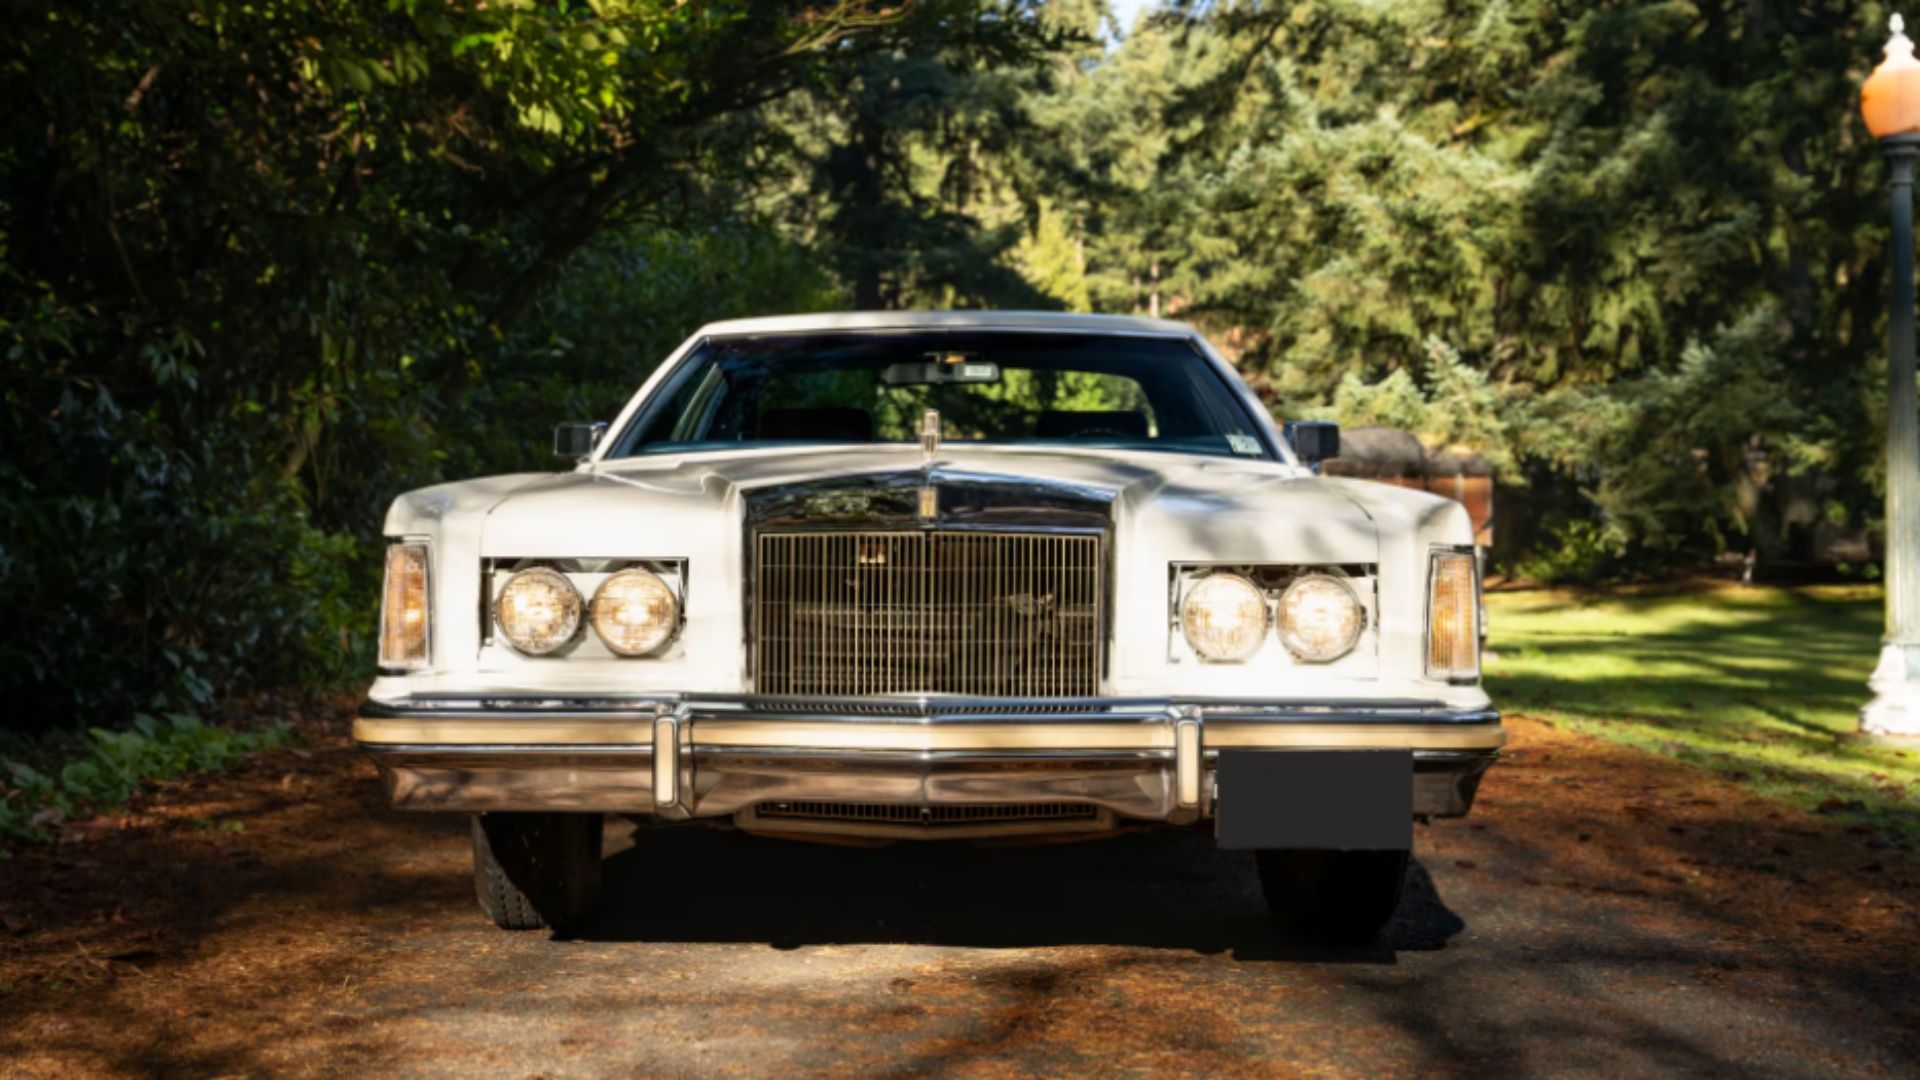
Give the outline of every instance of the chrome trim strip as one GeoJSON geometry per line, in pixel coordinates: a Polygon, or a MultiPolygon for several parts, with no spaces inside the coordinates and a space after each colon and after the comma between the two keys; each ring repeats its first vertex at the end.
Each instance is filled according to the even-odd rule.
{"type": "MultiPolygon", "coordinates": [[[[686,723],[685,750],[719,747],[843,750],[937,751],[1174,750],[1175,735],[1170,717],[1158,722],[1108,723],[954,723],[894,724],[825,720],[795,721],[716,717],[692,713],[679,718],[686,723]]],[[[534,718],[467,720],[429,718],[392,720],[362,719],[354,724],[353,738],[364,747],[399,745],[489,745],[493,746],[647,744],[655,738],[652,720],[629,724],[559,722],[534,718]]],[[[1468,725],[1278,723],[1233,721],[1206,724],[1204,740],[1209,747],[1318,748],[1496,749],[1505,742],[1505,730],[1497,723],[1468,725]]]]}
{"type": "MultiPolygon", "coordinates": [[[[1106,749],[1080,750],[1064,749],[1008,751],[988,750],[853,750],[836,748],[700,746],[691,751],[695,763],[712,761],[723,763],[734,760],[762,759],[801,762],[830,762],[837,768],[907,765],[997,766],[1031,767],[1036,764],[1172,763],[1174,755],[1169,749],[1106,749]]],[[[572,748],[528,747],[515,749],[560,751],[572,748]]]]}
{"type": "MultiPolygon", "coordinates": [[[[1178,751],[1185,724],[1192,724],[1196,755],[1204,748],[1337,748],[1395,747],[1422,750],[1495,750],[1506,742],[1497,711],[1261,704],[1136,706],[1128,711],[1022,712],[935,711],[938,706],[899,715],[757,710],[745,699],[720,699],[709,703],[656,701],[648,708],[583,709],[575,702],[557,702],[554,709],[413,708],[369,701],[354,726],[354,738],[363,745],[449,745],[534,746],[662,745],[659,720],[671,719],[673,739],[658,757],[679,754],[717,748],[924,752],[973,751],[1024,754],[1059,751],[1178,751]]],[[[864,710],[862,701],[842,704],[864,710]]]]}
{"type": "MultiPolygon", "coordinates": [[[[959,769],[1025,763],[1097,761],[1101,763],[1176,763],[1172,749],[1023,749],[1014,752],[997,749],[824,749],[799,746],[744,748],[740,746],[705,746],[689,750],[689,759],[698,766],[703,760],[724,763],[738,759],[779,759],[783,761],[823,761],[838,769],[859,769],[865,765],[937,765],[959,769]]],[[[596,765],[622,765],[653,760],[653,747],[624,744],[525,744],[521,746],[391,742],[387,744],[364,744],[360,748],[377,757],[446,757],[450,759],[521,761],[530,765],[549,765],[563,761],[590,761],[596,765]]],[[[1414,749],[1414,769],[1447,769],[1476,760],[1489,765],[1501,760],[1499,749],[1414,749]]],[[[1212,747],[1199,753],[1203,769],[1212,769],[1220,750],[1212,747]]]]}
{"type": "Polygon", "coordinates": [[[1500,713],[1492,707],[1458,709],[1430,699],[1238,699],[1202,696],[1041,698],[916,695],[861,697],[790,697],[694,693],[549,695],[487,694],[420,694],[396,701],[366,700],[358,712],[366,719],[447,718],[650,719],[659,709],[695,708],[703,712],[749,713],[758,718],[830,719],[863,722],[990,722],[1109,721],[1135,718],[1162,720],[1173,709],[1190,709],[1209,719],[1374,723],[1477,724],[1498,721],[1500,713]]]}
{"type": "Polygon", "coordinates": [[[1151,749],[1171,747],[1171,734],[1163,716],[1159,722],[1111,723],[1078,723],[1028,722],[899,724],[813,718],[733,718],[695,712],[690,714],[696,746],[795,747],[928,751],[949,750],[1151,749]]]}
{"type": "MultiPolygon", "coordinates": [[[[1035,762],[1175,762],[1173,750],[929,751],[906,751],[785,748],[698,747],[689,752],[692,761],[756,758],[829,762],[841,768],[872,764],[1016,765],[1035,762]]],[[[545,764],[565,758],[612,763],[626,759],[649,761],[654,751],[651,745],[607,744],[531,744],[507,746],[490,744],[392,744],[364,744],[360,748],[371,755],[420,757],[445,755],[457,758],[497,758],[545,764]]],[[[1496,763],[1500,755],[1498,750],[1413,750],[1415,767],[1447,767],[1466,762],[1496,763]]],[[[1200,759],[1209,770],[1218,757],[1218,748],[1204,749],[1200,759]]]]}
{"type": "Polygon", "coordinates": [[[538,701],[516,701],[509,707],[485,707],[474,705],[441,705],[417,698],[403,704],[367,700],[360,708],[358,714],[362,719],[473,719],[484,718],[507,719],[519,717],[555,720],[647,720],[658,714],[663,703],[671,712],[671,704],[652,699],[643,702],[611,703],[606,707],[584,707],[572,701],[548,705],[538,701]]]}
{"type": "Polygon", "coordinates": [[[490,758],[544,765],[567,760],[591,761],[597,764],[643,765],[651,760],[655,750],[651,744],[510,744],[454,743],[379,743],[359,745],[360,749],[378,758],[384,755],[412,757],[447,757],[474,760],[490,758]]]}
{"type": "Polygon", "coordinates": [[[1121,726],[1132,724],[1162,724],[1167,720],[1168,710],[1160,709],[1107,713],[1100,712],[964,713],[889,715],[884,714],[789,712],[749,709],[714,709],[698,706],[682,706],[682,712],[711,720],[746,720],[793,723],[866,724],[914,727],[981,724],[990,725],[1025,724],[1067,726],[1078,724],[1121,726]]]}
{"type": "Polygon", "coordinates": [[[1256,707],[1202,706],[1195,711],[1210,724],[1229,722],[1262,723],[1311,723],[1357,725],[1405,725],[1476,726],[1499,722],[1500,714],[1496,709],[1448,710],[1359,710],[1350,708],[1315,711],[1289,706],[1256,707]]]}

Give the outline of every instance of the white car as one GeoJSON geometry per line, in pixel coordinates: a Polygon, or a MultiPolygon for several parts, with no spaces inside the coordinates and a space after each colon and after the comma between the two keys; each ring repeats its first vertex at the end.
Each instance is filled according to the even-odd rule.
{"type": "Polygon", "coordinates": [[[411,491],[390,508],[379,670],[354,730],[399,808],[471,813],[481,904],[501,927],[568,926],[597,902],[603,815],[727,824],[769,836],[861,841],[1099,837],[1150,826],[1211,830],[1221,847],[1253,850],[1269,904],[1283,924],[1328,937],[1365,938],[1384,924],[1398,903],[1415,818],[1464,815],[1506,735],[1480,684],[1480,582],[1468,516],[1457,502],[1393,487],[1317,476],[1338,435],[1328,423],[1276,427],[1259,401],[1198,332],[1174,322],[1101,316],[955,312],[804,316],[713,323],[668,357],[611,424],[562,425],[556,449],[578,461],[568,471],[491,477],[411,491]]]}

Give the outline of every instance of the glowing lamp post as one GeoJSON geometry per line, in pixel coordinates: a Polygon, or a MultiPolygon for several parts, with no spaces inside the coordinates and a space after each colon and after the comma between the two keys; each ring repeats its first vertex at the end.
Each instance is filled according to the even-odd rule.
{"type": "Polygon", "coordinates": [[[1861,108],[1868,129],[1878,141],[1888,166],[1892,225],[1892,285],[1889,329],[1888,462],[1886,501],[1886,633],[1879,663],[1868,684],[1875,697],[1861,712],[1861,729],[1866,733],[1920,736],[1920,403],[1916,385],[1914,266],[1912,190],[1916,160],[1920,160],[1920,61],[1898,15],[1893,15],[1883,60],[1862,87],[1861,108]]]}

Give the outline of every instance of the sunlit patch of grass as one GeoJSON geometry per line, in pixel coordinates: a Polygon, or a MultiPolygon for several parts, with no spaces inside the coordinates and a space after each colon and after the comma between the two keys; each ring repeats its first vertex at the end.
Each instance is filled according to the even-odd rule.
{"type": "Polygon", "coordinates": [[[1882,597],[1877,585],[1788,588],[1729,587],[1603,595],[1544,590],[1489,595],[1489,690],[1502,708],[1702,766],[1799,806],[1920,838],[1920,748],[1902,748],[1856,739],[1858,708],[1867,700],[1866,680],[1876,660],[1882,628],[1882,597]]]}

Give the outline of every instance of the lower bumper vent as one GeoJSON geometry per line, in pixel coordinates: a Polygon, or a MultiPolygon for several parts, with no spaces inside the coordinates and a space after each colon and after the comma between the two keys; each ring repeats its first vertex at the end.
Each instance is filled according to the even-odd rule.
{"type": "Polygon", "coordinates": [[[1016,804],[953,804],[931,805],[833,802],[828,801],[787,801],[762,803],[755,806],[755,816],[765,819],[864,822],[924,826],[992,824],[1042,821],[1093,821],[1100,810],[1095,805],[1064,803],[1016,804]]]}

